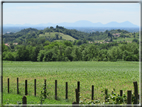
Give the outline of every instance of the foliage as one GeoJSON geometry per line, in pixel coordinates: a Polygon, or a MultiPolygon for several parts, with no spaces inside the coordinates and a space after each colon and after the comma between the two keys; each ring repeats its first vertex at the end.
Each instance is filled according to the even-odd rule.
{"type": "Polygon", "coordinates": [[[43,103],[47,97],[49,93],[50,92],[47,93],[46,83],[44,83],[43,88],[40,95],[40,104],[44,104],[43,103]]]}
{"type": "MultiPolygon", "coordinates": [[[[121,97],[120,95],[115,93],[115,90],[114,87],[112,93],[108,94],[104,93],[103,95],[105,98],[105,102],[103,102],[98,99],[93,100],[89,101],[85,101],[87,100],[85,99],[82,100],[78,103],[83,106],[84,105],[85,106],[87,104],[92,105],[97,104],[95,105],[100,104],[122,104],[120,105],[125,104],[127,104],[127,97],[124,93],[121,97]]],[[[132,98],[131,101],[133,105],[135,100],[134,92],[132,95],[132,98]]],[[[105,91],[108,91],[108,89],[105,89],[105,91]]],[[[103,90],[102,92],[104,92],[103,90]]],[[[81,96],[80,97],[81,99],[81,96]]]]}
{"type": "Polygon", "coordinates": [[[76,29],[67,29],[61,26],[56,26],[56,28],[52,27],[48,28],[46,28],[43,30],[39,30],[32,28],[30,28],[24,29],[18,32],[14,33],[7,33],[3,35],[3,39],[4,43],[14,42],[18,42],[19,44],[23,44],[30,41],[30,42],[34,42],[31,40],[37,41],[35,42],[39,41],[40,36],[41,37],[45,39],[45,40],[49,40],[51,42],[57,40],[65,40],[80,40],[77,43],[78,45],[82,43],[80,42],[86,43],[86,39],[87,41],[104,40],[108,40],[110,38],[109,42],[110,41],[114,41],[114,39],[121,38],[119,39],[125,40],[127,38],[133,38],[137,39],[139,37],[139,33],[138,32],[134,33],[129,33],[128,31],[124,30],[119,30],[121,29],[115,30],[109,30],[111,31],[106,30],[105,32],[100,32],[98,31],[90,33],[87,33],[75,30],[76,29]],[[116,37],[114,38],[113,34],[115,34],[118,33],[120,34],[120,37],[116,37]]]}
{"type": "Polygon", "coordinates": [[[12,60],[19,61],[93,61],[91,60],[98,61],[115,61],[119,60],[130,61],[139,61],[139,45],[136,43],[135,42],[131,43],[116,43],[116,42],[105,44],[93,43],[95,44],[82,44],[78,46],[79,45],[73,45],[73,42],[69,41],[60,41],[51,42],[47,41],[47,45],[43,46],[41,43],[41,45],[33,46],[35,47],[28,45],[18,45],[13,48],[15,49],[11,49],[4,45],[3,46],[3,60],[9,60],[14,61],[12,60]]]}
{"type": "Polygon", "coordinates": [[[39,30],[31,28],[22,30],[20,32],[7,34],[4,35],[4,41],[10,41],[7,46],[3,44],[3,60],[18,61],[93,61],[115,61],[119,60],[130,61],[139,61],[139,44],[137,40],[138,34],[139,33],[129,33],[128,31],[117,29],[119,30],[113,30],[109,31],[107,30],[104,32],[98,32],[98,31],[90,33],[86,33],[75,30],[70,30],[60,26],[56,26],[56,28],[51,27],[43,30],[39,30]],[[125,35],[125,37],[130,37],[132,38],[135,34],[135,38],[132,43],[124,42],[117,42],[114,40],[122,37],[123,39],[122,35],[125,35]],[[109,43],[95,43],[92,41],[97,40],[105,40],[103,39],[108,39],[109,43]],[[76,40],[70,40],[70,42],[67,38],[69,37],[76,38],[76,40]],[[18,41],[18,45],[14,45],[14,41],[18,41]],[[120,37],[114,38],[114,35],[120,35],[120,37]],[[64,38],[60,39],[60,37],[61,36],[64,38]],[[9,39],[11,38],[15,37],[14,38],[16,39],[9,39]],[[91,40],[92,42],[89,41],[91,40]],[[111,42],[114,41],[116,42],[111,42]]]}

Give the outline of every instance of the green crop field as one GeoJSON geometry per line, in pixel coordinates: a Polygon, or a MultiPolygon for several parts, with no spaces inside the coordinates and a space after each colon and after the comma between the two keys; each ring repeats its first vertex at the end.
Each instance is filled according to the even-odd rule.
{"type": "Polygon", "coordinates": [[[86,61],[68,62],[37,62],[23,61],[25,62],[4,61],[3,64],[3,82],[4,93],[3,100],[4,104],[11,103],[11,104],[16,102],[10,102],[12,99],[11,95],[12,96],[16,95],[17,90],[16,86],[16,82],[17,76],[19,79],[19,85],[20,95],[17,95],[17,98],[21,100],[25,92],[25,88],[24,87],[26,78],[28,81],[28,97],[32,97],[30,102],[28,98],[29,103],[32,103],[37,104],[41,101],[39,99],[40,93],[43,87],[44,79],[48,80],[47,81],[47,87],[48,99],[50,100],[44,102],[45,104],[49,104],[48,102],[50,101],[57,104],[63,102],[64,104],[68,103],[71,104],[74,100],[75,102],[75,89],[77,86],[77,81],[80,81],[80,90],[81,100],[85,97],[88,101],[91,100],[91,86],[94,85],[94,97],[95,99],[99,99],[104,102],[104,97],[102,92],[100,91],[104,91],[106,87],[107,88],[109,93],[115,88],[117,94],[119,94],[119,90],[123,90],[123,93],[127,94],[127,90],[132,90],[132,94],[134,92],[133,81],[137,81],[139,87],[139,62],[125,62],[127,61],[109,62],[86,61]],[[55,102],[53,101],[55,97],[54,98],[55,89],[54,91],[55,85],[55,80],[57,80],[58,84],[58,96],[59,102],[55,102]],[[31,100],[34,99],[34,79],[37,79],[37,95],[36,100],[31,100]],[[68,102],[65,101],[65,82],[68,82],[68,102]],[[10,94],[7,94],[7,78],[11,79],[10,80],[10,94]]]}
{"type": "Polygon", "coordinates": [[[54,38],[53,37],[55,38],[56,37],[55,34],[58,34],[60,39],[61,36],[62,38],[63,39],[68,40],[72,40],[72,41],[76,40],[76,39],[68,35],[62,34],[64,33],[54,32],[49,32],[51,33],[40,34],[39,37],[45,36],[54,38]]]}

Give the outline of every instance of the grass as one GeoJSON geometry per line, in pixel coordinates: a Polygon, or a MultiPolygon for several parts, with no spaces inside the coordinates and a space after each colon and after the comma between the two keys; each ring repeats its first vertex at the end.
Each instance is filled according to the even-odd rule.
{"type": "Polygon", "coordinates": [[[128,40],[128,42],[132,42],[134,38],[119,38],[121,37],[118,38],[115,40],[112,41],[124,41],[124,39],[127,43],[128,40]]]}
{"type": "Polygon", "coordinates": [[[68,35],[62,33],[56,32],[49,32],[51,33],[40,34],[39,37],[43,36],[52,37],[53,38],[54,37],[55,38],[56,37],[55,34],[58,34],[60,39],[61,36],[62,38],[63,39],[68,40],[72,40],[72,41],[76,40],[76,39],[68,35]]]}
{"type": "MultiPolygon", "coordinates": [[[[80,81],[80,89],[81,101],[84,97],[85,98],[89,101],[91,98],[91,86],[94,85],[94,94],[95,99],[99,99],[104,102],[104,97],[101,92],[102,90],[103,92],[105,88],[108,88],[108,93],[109,93],[115,88],[117,94],[119,94],[119,91],[122,90],[127,94],[127,90],[132,90],[132,92],[134,92],[133,85],[133,81],[137,81],[139,87],[139,62],[127,62],[123,61],[113,62],[101,62],[89,61],[68,62],[20,62],[8,61],[4,61],[3,64],[3,77],[4,85],[3,83],[4,91],[4,98],[5,96],[4,103],[6,104],[8,94],[7,93],[7,78],[10,78],[10,93],[16,95],[16,78],[19,77],[19,79],[20,95],[23,96],[25,91],[24,86],[26,78],[28,81],[28,96],[34,96],[34,79],[37,79],[37,96],[38,98],[43,87],[44,79],[48,80],[47,81],[47,87],[48,97],[50,100],[54,100],[55,84],[55,80],[59,81],[58,82],[58,97],[59,101],[63,101],[64,103],[65,99],[65,82],[68,82],[68,95],[69,101],[68,103],[75,101],[75,89],[77,86],[77,81],[80,81]]],[[[15,102],[10,102],[13,103],[15,102]]]]}
{"type": "MultiPolygon", "coordinates": [[[[4,93],[3,95],[3,99],[5,104],[22,104],[22,97],[24,96],[14,94],[10,94],[4,93]]],[[[48,99],[49,98],[45,99],[45,101],[41,104],[65,104],[72,103],[66,100],[56,100],[48,99]]],[[[26,96],[27,98],[27,104],[40,104],[40,98],[38,97],[30,96],[26,96]]]]}

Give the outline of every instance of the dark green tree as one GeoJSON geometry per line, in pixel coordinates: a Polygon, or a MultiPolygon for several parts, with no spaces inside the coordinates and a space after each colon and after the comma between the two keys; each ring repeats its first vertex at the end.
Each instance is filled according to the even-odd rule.
{"type": "Polygon", "coordinates": [[[108,37],[112,38],[109,40],[112,42],[113,41],[112,37],[114,36],[109,32],[108,35],[108,37]]]}

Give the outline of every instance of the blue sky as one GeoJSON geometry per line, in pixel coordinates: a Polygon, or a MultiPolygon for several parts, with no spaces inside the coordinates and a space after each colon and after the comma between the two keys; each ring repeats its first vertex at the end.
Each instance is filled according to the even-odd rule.
{"type": "Polygon", "coordinates": [[[24,23],[32,24],[51,23],[71,22],[74,22],[80,20],[86,20],[90,21],[94,23],[100,22],[104,24],[108,23],[112,21],[121,22],[128,21],[139,26],[140,22],[140,4],[138,3],[4,3],[3,6],[3,24],[26,24],[24,23]]]}

